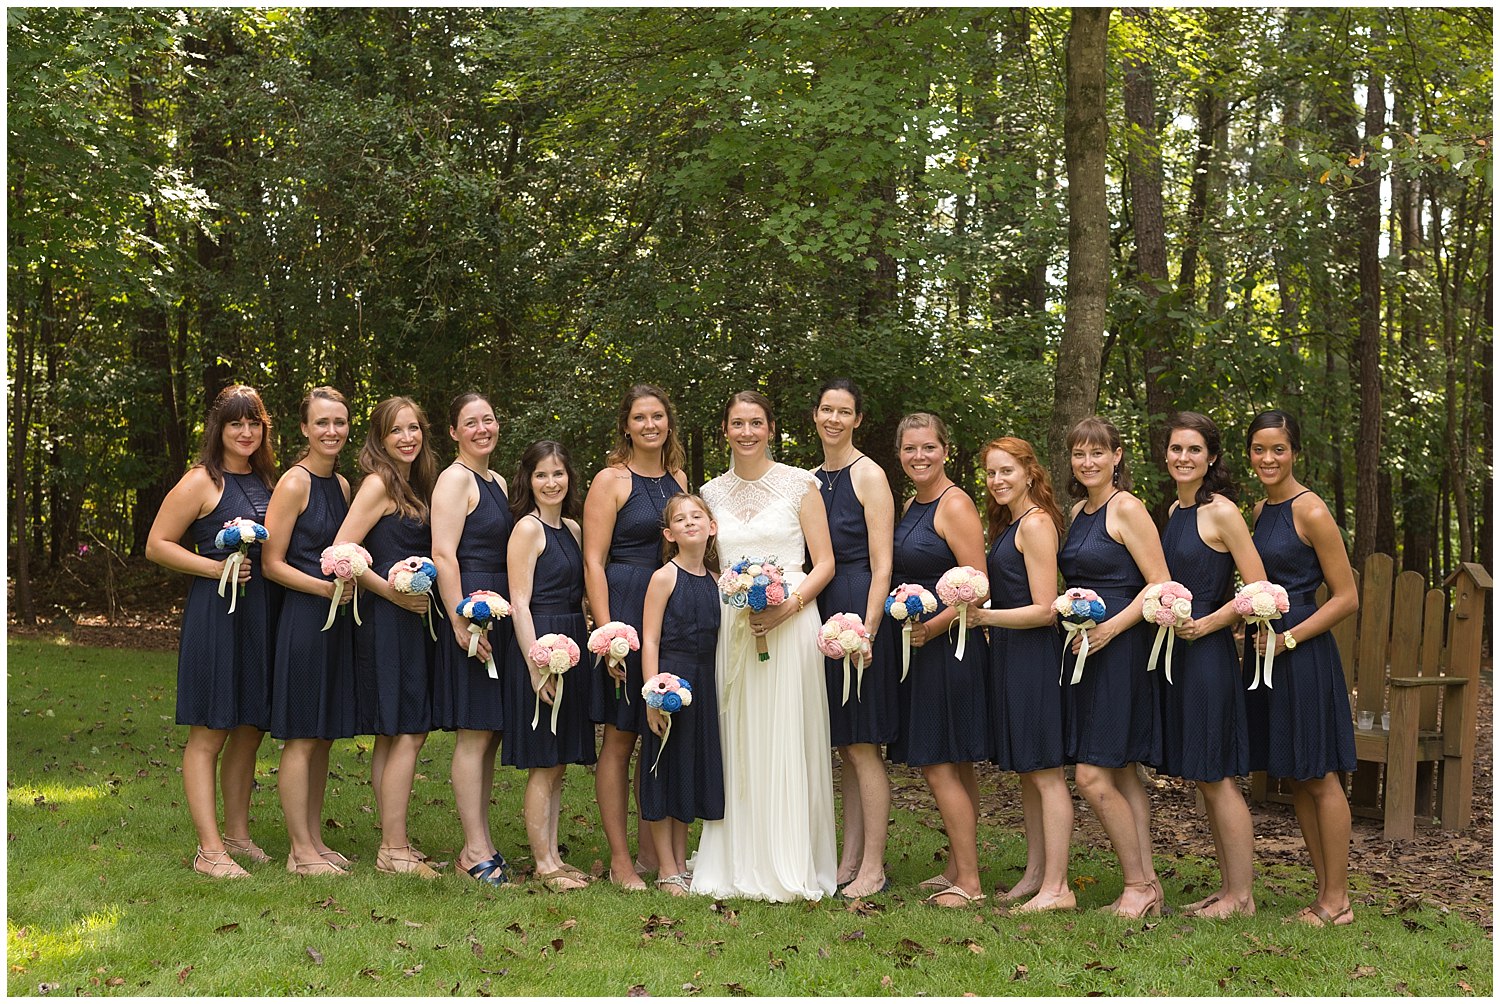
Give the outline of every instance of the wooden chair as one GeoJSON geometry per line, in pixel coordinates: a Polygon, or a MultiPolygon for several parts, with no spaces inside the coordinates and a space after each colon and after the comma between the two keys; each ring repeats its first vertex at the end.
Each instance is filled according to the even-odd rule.
{"type": "MultiPolygon", "coordinates": [[[[1355,578],[1360,592],[1360,612],[1333,628],[1355,714],[1370,712],[1373,726],[1355,729],[1356,755],[1361,764],[1348,785],[1352,812],[1383,819],[1386,840],[1412,838],[1416,816],[1437,817],[1443,829],[1462,829],[1470,824],[1477,724],[1480,651],[1490,576],[1481,566],[1465,562],[1443,585],[1454,590],[1451,610],[1443,588],[1426,589],[1422,575],[1409,571],[1393,577],[1394,562],[1389,555],[1372,554],[1355,578]],[[1389,715],[1389,729],[1382,728],[1382,715],[1389,715]]],[[[1286,783],[1257,774],[1252,777],[1252,798],[1289,801],[1286,783]]],[[[1319,603],[1327,599],[1326,586],[1319,590],[1319,603]]]]}

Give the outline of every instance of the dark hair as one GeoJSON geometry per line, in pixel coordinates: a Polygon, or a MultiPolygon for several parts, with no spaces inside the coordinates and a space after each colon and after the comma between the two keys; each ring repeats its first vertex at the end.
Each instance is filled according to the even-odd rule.
{"type": "Polygon", "coordinates": [[[569,452],[560,442],[545,439],[534,442],[525,449],[520,458],[512,488],[510,508],[513,517],[519,519],[537,506],[530,483],[531,476],[547,457],[556,456],[564,466],[568,479],[568,490],[563,499],[561,515],[565,518],[577,518],[582,512],[577,496],[578,479],[569,452]]]}
{"type": "Polygon", "coordinates": [[[921,428],[930,428],[946,451],[951,447],[951,440],[945,424],[937,415],[926,412],[916,412],[904,416],[898,423],[895,433],[895,448],[899,457],[902,438],[908,430],[921,428]]]}
{"type": "Polygon", "coordinates": [[[422,408],[409,397],[397,396],[383,400],[372,410],[366,437],[358,458],[359,468],[364,475],[379,475],[387,496],[394,501],[400,516],[426,523],[429,516],[428,508],[436,478],[436,463],[431,443],[429,424],[422,408]],[[421,448],[411,464],[408,474],[403,476],[385,448],[384,439],[393,426],[400,411],[409,407],[414,413],[422,434],[421,448]]]}
{"type": "MultiPolygon", "coordinates": [[[[1053,522],[1060,539],[1064,531],[1063,517],[1054,495],[1046,468],[1041,466],[1030,443],[1017,437],[1004,436],[993,439],[982,448],[979,457],[987,462],[988,453],[997,450],[1005,452],[1015,458],[1025,470],[1029,485],[1028,491],[1033,502],[1044,511],[1053,522]]],[[[985,491],[989,538],[991,545],[1009,525],[1012,517],[1009,507],[996,502],[992,493],[985,491]]]]}
{"type": "Polygon", "coordinates": [[[776,423],[772,403],[765,395],[758,391],[752,390],[747,390],[734,393],[727,401],[724,407],[721,422],[721,426],[726,429],[730,410],[738,403],[746,403],[760,407],[765,414],[768,424],[774,429],[776,423]]]}
{"type": "Polygon", "coordinates": [[[276,463],[271,443],[272,422],[263,402],[255,390],[247,385],[236,384],[225,387],[216,397],[207,414],[198,462],[206,470],[216,487],[222,489],[224,484],[223,448],[223,431],[226,426],[236,421],[248,418],[262,425],[262,441],[250,459],[251,471],[269,488],[274,485],[276,478],[276,463]]]}
{"type": "MultiPolygon", "coordinates": [[[[349,416],[349,407],[344,395],[336,389],[330,386],[325,385],[314,388],[307,393],[299,404],[299,418],[300,424],[305,425],[309,422],[312,404],[314,400],[326,400],[343,406],[346,413],[346,420],[349,416]]],[[[310,443],[298,456],[295,463],[307,458],[311,451],[310,443]]]]}
{"type": "MultiPolygon", "coordinates": [[[[1090,416],[1079,421],[1068,432],[1065,445],[1069,455],[1075,447],[1082,445],[1093,445],[1102,446],[1111,451],[1121,450],[1121,459],[1115,469],[1112,481],[1117,488],[1129,491],[1131,484],[1127,462],[1123,449],[1123,440],[1117,428],[1108,420],[1098,416],[1090,416]]],[[[1075,499],[1086,499],[1088,494],[1087,490],[1071,472],[1071,463],[1068,488],[1070,496],[1075,499]]]]}
{"type": "Polygon", "coordinates": [[[851,379],[844,377],[835,377],[824,382],[818,391],[814,401],[814,414],[821,404],[824,396],[830,391],[842,391],[850,394],[854,401],[854,408],[856,416],[864,414],[862,391],[851,379]]]}
{"type": "Polygon", "coordinates": [[[1251,421],[1246,433],[1246,448],[1248,452],[1255,433],[1265,429],[1284,429],[1294,452],[1301,452],[1300,426],[1296,418],[1288,412],[1278,409],[1272,409],[1257,414],[1251,421]]]}
{"type": "Polygon", "coordinates": [[[1167,420],[1166,427],[1169,444],[1171,433],[1177,430],[1187,430],[1196,432],[1203,438],[1210,460],[1206,475],[1195,495],[1195,504],[1203,504],[1209,502],[1215,493],[1234,501],[1238,500],[1238,490],[1234,480],[1226,465],[1222,463],[1221,436],[1216,424],[1204,414],[1190,411],[1178,411],[1167,420]]]}
{"type": "Polygon", "coordinates": [[[456,428],[460,414],[467,405],[477,400],[482,401],[491,407],[492,412],[494,407],[486,396],[474,390],[470,390],[455,397],[450,404],[448,415],[448,429],[456,428]]]}
{"type": "MultiPolygon", "coordinates": [[[[712,510],[699,494],[679,492],[668,499],[661,513],[660,522],[663,529],[670,527],[670,520],[676,509],[682,505],[692,502],[698,504],[711,520],[714,519],[712,510]]],[[[705,551],[705,566],[716,574],[720,571],[720,560],[717,547],[717,535],[710,535],[705,551]]],[[[661,547],[661,559],[664,565],[680,552],[677,544],[664,538],[661,547]]]]}
{"type": "Polygon", "coordinates": [[[674,407],[666,391],[654,385],[642,383],[631,387],[622,400],[617,413],[616,442],[606,459],[606,465],[628,465],[633,450],[627,429],[629,418],[636,402],[644,398],[653,397],[660,401],[667,415],[668,430],[662,446],[662,461],[664,469],[667,473],[682,469],[685,461],[685,453],[677,433],[677,421],[674,407]]]}

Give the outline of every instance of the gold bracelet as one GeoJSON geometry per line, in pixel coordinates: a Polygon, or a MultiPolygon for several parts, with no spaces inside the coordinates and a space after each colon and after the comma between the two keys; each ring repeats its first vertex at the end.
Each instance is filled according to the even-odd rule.
{"type": "Polygon", "coordinates": [[[791,595],[796,598],[799,604],[799,613],[805,608],[805,601],[804,599],[798,590],[794,590],[791,595]]]}

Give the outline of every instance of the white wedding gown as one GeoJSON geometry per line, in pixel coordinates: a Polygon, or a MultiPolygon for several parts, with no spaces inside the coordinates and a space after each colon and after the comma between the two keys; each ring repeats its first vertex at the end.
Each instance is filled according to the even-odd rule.
{"type": "MultiPolygon", "coordinates": [[[[725,818],[704,822],[691,885],[693,893],[774,901],[815,900],[835,892],[836,854],[827,703],[823,658],[815,643],[820,624],[816,603],[809,601],[804,609],[781,623],[767,637],[770,661],[759,661],[746,610],[723,607],[716,656],[725,788],[725,818]]],[[[701,493],[718,525],[718,552],[725,567],[743,557],[774,558],[784,570],[789,594],[803,578],[805,544],[798,520],[802,497],[818,483],[808,472],[775,463],[763,477],[749,482],[729,471],[705,485],[701,493]]]]}

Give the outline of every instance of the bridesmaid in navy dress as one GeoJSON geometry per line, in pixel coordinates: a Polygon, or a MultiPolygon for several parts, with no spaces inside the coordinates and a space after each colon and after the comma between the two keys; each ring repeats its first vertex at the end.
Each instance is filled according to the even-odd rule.
{"type": "Polygon", "coordinates": [[[853,446],[853,434],[863,421],[862,396],[854,382],[838,377],[822,385],[812,418],[822,443],[823,464],[813,472],[823,493],[835,559],[834,579],[817,597],[822,618],[838,613],[859,614],[873,637],[871,665],[864,667],[861,687],[851,686],[847,703],[844,699],[844,659],[825,659],[831,743],[840,753],[843,818],[843,840],[836,880],[845,897],[853,899],[880,891],[886,884],[884,865],[891,789],[880,747],[896,740],[899,729],[897,682],[899,671],[893,659],[892,629],[880,632],[886,595],[890,592],[891,544],[894,525],[894,498],[882,467],[853,446]]]}
{"type": "Polygon", "coordinates": [[[495,845],[490,828],[490,803],[496,760],[504,727],[502,684],[497,672],[514,643],[510,619],[498,620],[479,640],[475,658],[468,657],[469,621],[454,611],[470,592],[485,588],[508,598],[507,547],[513,523],[503,477],[488,468],[498,437],[498,425],[491,405],[481,394],[470,392],[457,397],[449,408],[449,434],[458,444],[458,457],[438,478],[431,505],[432,556],[438,571],[438,583],[449,632],[439,635],[433,672],[433,726],[456,732],[451,775],[456,804],[464,834],[457,865],[470,877],[497,886],[507,881],[506,862],[495,845]],[[490,678],[485,662],[493,654],[498,677],[490,678]]]}
{"type": "Polygon", "coordinates": [[[571,460],[562,444],[545,439],[528,446],[519,463],[511,512],[516,521],[508,549],[514,640],[502,670],[507,738],[502,751],[502,763],[528,771],[524,800],[525,824],[538,878],[554,891],[567,891],[587,886],[588,874],[561,861],[558,833],[564,775],[567,765],[595,763],[594,726],[588,717],[588,690],[577,685],[583,678],[570,669],[562,679],[541,673],[526,654],[541,635],[566,634],[579,648],[582,667],[587,638],[583,608],[584,580],[577,517],[580,508],[572,489],[574,478],[571,460]],[[552,727],[553,708],[559,710],[555,734],[552,727]]]}
{"type": "Polygon", "coordinates": [[[651,822],[659,865],[657,887],[675,896],[688,896],[691,887],[686,852],[688,825],[695,819],[723,819],[725,795],[715,669],[714,665],[722,606],[713,569],[719,561],[713,544],[717,529],[706,504],[697,495],[679,494],[669,501],[663,514],[666,564],[652,576],[645,602],[642,635],[643,673],[647,680],[659,673],[675,674],[690,686],[692,703],[672,714],[665,749],[661,737],[667,730],[667,715],[649,708],[642,746],[642,762],[656,766],[643,775],[641,785],[641,817],[651,822]]]}
{"type": "Polygon", "coordinates": [[[301,405],[301,430],[308,444],[303,456],[283,474],[270,501],[266,521],[270,537],[262,549],[266,577],[285,588],[273,660],[271,734],[285,743],[278,771],[277,785],[290,844],[286,870],[300,875],[345,874],[349,861],[322,840],[322,823],[331,741],[355,735],[352,619],[343,608],[328,631],[323,631],[335,585],[321,570],[321,551],[339,539],[336,532],[348,509],[349,485],[336,470],[338,456],[349,435],[348,406],[341,393],[329,386],[312,389],[301,405]]]}
{"type": "Polygon", "coordinates": [[[997,766],[1020,774],[1027,853],[1026,867],[1019,881],[999,898],[1017,904],[1015,912],[1072,909],[1077,903],[1066,878],[1074,809],[1062,766],[1066,763],[1063,692],[1056,671],[1062,660],[1062,646],[1052,606],[1057,596],[1057,557],[1063,521],[1046,472],[1028,441],[1002,436],[990,442],[983,452],[988,493],[990,606],[971,611],[972,623],[989,629],[989,715],[997,766]]]}
{"type": "MultiPolygon", "coordinates": [[[[617,416],[617,439],[604,468],[594,476],[583,507],[583,553],[589,611],[595,626],[618,620],[640,630],[644,597],[652,574],[660,567],[661,514],[669,497],[688,489],[673,408],[666,391],[649,384],[636,384],[623,398],[617,416]]],[[[590,665],[578,677],[588,695],[591,720],[604,724],[604,737],[595,774],[596,798],[611,854],[610,880],[632,891],[646,889],[631,857],[627,823],[630,762],[645,722],[644,705],[638,698],[643,684],[640,654],[632,652],[620,668],[590,665]]],[[[651,839],[638,836],[643,870],[654,870],[655,854],[651,839]]],[[[641,777],[637,768],[637,800],[641,777]]]]}
{"type": "MultiPolygon", "coordinates": [[[[954,909],[984,900],[977,860],[978,787],[972,764],[990,755],[987,694],[988,654],[982,631],[972,625],[962,662],[945,634],[958,612],[939,603],[938,611],[928,619],[913,624],[908,678],[899,685],[900,734],[887,750],[890,758],[921,769],[935,798],[951,846],[946,871],[921,883],[934,891],[928,901],[954,909]]],[[[933,592],[940,575],[956,566],[984,567],[982,527],[973,500],[947,477],[944,465],[950,439],[940,418],[924,412],[904,416],[897,428],[898,457],[915,490],[894,533],[892,582],[920,584],[933,592]]]]}
{"type": "Polygon", "coordinates": [[[429,504],[437,474],[426,416],[416,401],[398,395],[376,404],[358,461],[363,479],[336,539],[365,545],[373,564],[360,581],[363,623],[353,631],[358,686],[356,701],[359,733],[375,735],[371,781],[382,831],[376,866],[381,872],[414,874],[425,879],[438,876],[413,846],[408,831],[408,810],[418,756],[432,724],[431,671],[435,647],[423,616],[429,609],[429,596],[395,592],[386,578],[393,564],[411,556],[430,556],[429,504]]]}
{"type": "Polygon", "coordinates": [[[233,615],[228,612],[229,598],[218,596],[218,584],[230,553],[213,545],[225,521],[246,517],[263,524],[277,466],[269,443],[270,419],[258,394],[249,386],[233,385],[222,389],[208,413],[198,461],[166,496],[149,532],[145,556],[163,567],[193,576],[184,608],[178,667],[176,723],[190,726],[183,756],[183,784],[199,847],[192,868],[213,878],[249,876],[229,855],[238,854],[258,862],[270,861],[249,835],[249,805],[259,744],[270,723],[269,672],[277,599],[259,573],[259,545],[253,546],[230,588],[244,588],[233,615]],[[216,766],[222,783],[225,819],[222,837],[217,820],[216,766]],[[189,551],[181,542],[189,533],[195,548],[189,551]]]}
{"type": "Polygon", "coordinates": [[[1249,753],[1243,684],[1231,629],[1238,620],[1232,605],[1234,570],[1247,582],[1263,580],[1266,573],[1235,500],[1237,492],[1222,460],[1220,432],[1206,415],[1180,411],[1168,420],[1167,470],[1177,486],[1177,496],[1161,538],[1170,575],[1193,593],[1192,618],[1174,628],[1177,636],[1188,643],[1175,645],[1173,682],[1162,681],[1162,755],[1158,772],[1194,781],[1204,798],[1222,879],[1216,892],[1181,909],[1184,914],[1211,917],[1255,914],[1252,885],[1253,833],[1251,817],[1236,778],[1249,773],[1249,753]]]}
{"type": "MultiPolygon", "coordinates": [[[[1294,417],[1277,409],[1255,416],[1247,433],[1250,464],[1268,494],[1255,508],[1254,543],[1270,580],[1286,589],[1291,609],[1274,623],[1276,652],[1274,687],[1262,685],[1247,695],[1251,768],[1291,780],[1296,814],[1317,878],[1317,899],[1297,915],[1302,922],[1315,926],[1353,924],[1347,877],[1351,822],[1347,799],[1338,772],[1356,769],[1353,728],[1339,653],[1328,630],[1357,611],[1358,601],[1352,570],[1337,526],[1322,499],[1298,482],[1292,469],[1300,449],[1300,430],[1294,417]],[[1321,607],[1316,606],[1315,591],[1326,580],[1331,596],[1321,607]]],[[[1265,632],[1256,632],[1256,648],[1262,651],[1267,643],[1265,632]]]]}
{"type": "MultiPolygon", "coordinates": [[[[1147,672],[1152,630],[1143,622],[1142,597],[1147,583],[1167,581],[1168,575],[1158,533],[1144,505],[1130,492],[1119,431],[1108,421],[1093,416],[1077,423],[1066,437],[1072,473],[1069,493],[1078,500],[1058,565],[1068,586],[1093,589],[1106,604],[1108,619],[1089,632],[1090,651],[1080,683],[1064,687],[1069,760],[1075,763],[1075,784],[1103,826],[1120,860],[1125,889],[1107,909],[1127,918],[1160,913],[1164,897],[1151,857],[1150,802],[1137,772],[1139,763],[1156,764],[1160,755],[1160,712],[1155,675],[1147,672]]],[[[1082,641],[1077,635],[1070,650],[1076,653],[1082,641]]]]}

